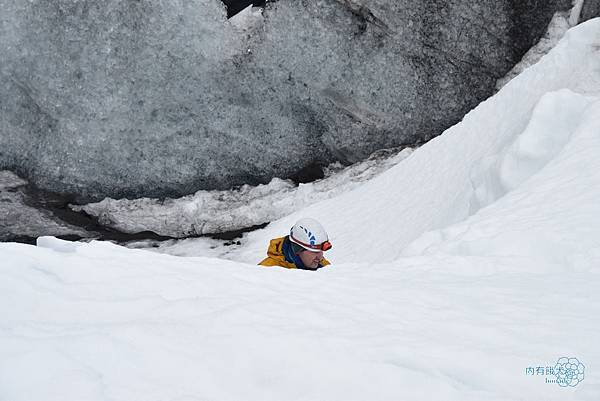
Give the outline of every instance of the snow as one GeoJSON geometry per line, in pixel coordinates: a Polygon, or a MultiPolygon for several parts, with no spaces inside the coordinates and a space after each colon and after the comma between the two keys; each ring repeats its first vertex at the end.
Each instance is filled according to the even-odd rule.
{"type": "Polygon", "coordinates": [[[600,206],[596,190],[600,188],[599,164],[594,158],[600,148],[600,97],[589,98],[564,90],[547,94],[539,103],[533,114],[531,123],[519,138],[503,152],[497,162],[493,164],[479,189],[486,201],[496,198],[489,206],[465,221],[443,230],[427,233],[405,250],[405,254],[418,254],[503,255],[535,259],[528,270],[539,269],[540,273],[551,271],[569,273],[576,271],[591,271],[600,267],[600,237],[595,233],[599,228],[600,206]]]}
{"type": "MultiPolygon", "coordinates": [[[[128,233],[152,231],[161,235],[178,238],[193,235],[203,235],[235,231],[270,222],[324,199],[329,199],[358,186],[363,182],[390,168],[409,156],[413,150],[406,148],[389,157],[386,151],[377,152],[365,161],[343,168],[335,164],[329,166],[327,175],[324,179],[309,183],[296,185],[290,180],[275,178],[268,184],[255,186],[245,185],[236,190],[214,191],[197,191],[194,195],[164,200],[145,198],[131,200],[106,198],[102,201],[81,206],[71,205],[74,211],[83,211],[98,218],[100,224],[128,233]]],[[[202,238],[202,242],[211,241],[202,238]]]]}
{"type": "Polygon", "coordinates": [[[598,400],[600,377],[594,364],[599,361],[600,267],[600,78],[600,22],[597,18],[570,30],[554,49],[442,135],[424,145],[395,166],[351,190],[316,203],[248,235],[222,257],[182,257],[121,247],[107,242],[70,243],[50,237],[39,238],[37,246],[1,243],[0,288],[0,399],[13,400],[359,400],[598,400]],[[271,237],[284,234],[299,216],[317,217],[327,229],[334,246],[327,256],[334,264],[317,272],[256,267],[271,237]],[[562,357],[579,359],[585,366],[585,379],[575,387],[561,387],[525,373],[529,366],[553,366],[562,357]]]}

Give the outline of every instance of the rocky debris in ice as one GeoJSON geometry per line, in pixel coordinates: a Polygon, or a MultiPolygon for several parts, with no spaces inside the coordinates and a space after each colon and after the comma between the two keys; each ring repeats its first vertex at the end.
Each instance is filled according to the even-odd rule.
{"type": "Polygon", "coordinates": [[[0,172],[0,241],[14,241],[34,243],[36,237],[49,235],[75,239],[93,236],[93,234],[83,229],[64,222],[49,211],[35,204],[25,187],[29,184],[12,172],[5,170],[0,172]]]}

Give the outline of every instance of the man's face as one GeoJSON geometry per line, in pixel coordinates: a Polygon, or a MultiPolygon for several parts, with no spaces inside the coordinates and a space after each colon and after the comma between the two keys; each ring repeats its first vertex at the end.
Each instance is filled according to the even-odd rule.
{"type": "Polygon", "coordinates": [[[316,269],[320,263],[323,258],[323,251],[314,252],[305,250],[299,253],[298,255],[306,268],[312,269],[316,269]]]}

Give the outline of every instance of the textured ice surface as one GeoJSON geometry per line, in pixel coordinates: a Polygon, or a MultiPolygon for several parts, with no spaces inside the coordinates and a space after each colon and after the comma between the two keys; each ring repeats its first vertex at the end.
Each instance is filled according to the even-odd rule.
{"type": "Polygon", "coordinates": [[[443,1],[309,1],[283,0],[267,4],[261,23],[246,31],[227,21],[223,4],[217,0],[169,1],[36,1],[21,2],[0,0],[0,168],[12,169],[42,188],[77,194],[80,200],[100,200],[106,197],[183,196],[201,189],[226,189],[237,185],[267,183],[274,177],[288,178],[306,165],[359,161],[378,149],[423,142],[460,120],[467,111],[493,92],[495,83],[543,33],[555,10],[570,8],[570,0],[476,2],[463,0],[443,1]]]}
{"type": "Polygon", "coordinates": [[[50,235],[59,236],[70,235],[85,238],[92,234],[78,227],[73,226],[62,221],[50,212],[41,208],[31,204],[31,199],[26,192],[21,190],[28,182],[8,171],[0,171],[0,241],[14,240],[17,239],[28,241],[42,235],[50,235]]]}
{"type": "Polygon", "coordinates": [[[278,219],[321,200],[331,198],[357,187],[362,183],[397,164],[411,154],[411,149],[405,149],[396,154],[376,154],[367,160],[344,169],[333,172],[325,179],[297,186],[291,182],[275,178],[268,184],[253,187],[246,185],[237,190],[223,191],[199,191],[191,196],[175,199],[159,200],[155,199],[117,200],[107,198],[100,202],[81,206],[70,206],[76,211],[83,211],[98,218],[100,224],[128,233],[151,231],[161,235],[179,237],[227,232],[243,229],[278,219]]]}
{"type": "Polygon", "coordinates": [[[245,8],[237,14],[228,20],[231,25],[238,29],[243,30],[247,30],[251,29],[255,27],[259,24],[263,23],[262,13],[264,8],[255,7],[251,4],[245,8]]]}
{"type": "Polygon", "coordinates": [[[600,277],[600,73],[598,53],[600,19],[572,29],[552,52],[512,81],[443,135],[416,150],[409,158],[356,189],[302,210],[301,214],[320,218],[333,240],[332,265],[317,272],[256,267],[271,236],[284,234],[300,212],[248,235],[236,262],[206,257],[183,258],[128,249],[104,242],[70,243],[50,238],[38,238],[38,247],[0,243],[0,371],[2,397],[12,401],[53,400],[278,400],[363,400],[470,401],[565,400],[598,401],[600,379],[593,367],[599,356],[600,277]],[[571,389],[544,381],[548,376],[526,375],[526,368],[576,361],[586,366],[584,380],[571,389]],[[486,206],[470,211],[468,206],[475,192],[471,178],[486,170],[500,176],[504,191],[486,206]],[[436,226],[441,229],[421,237],[423,230],[436,226]],[[401,255],[408,241],[412,256],[401,255]],[[480,161],[495,157],[498,163],[486,164],[480,161]]]}
{"type": "Polygon", "coordinates": [[[527,51],[522,60],[514,66],[508,74],[499,80],[495,86],[499,89],[516,76],[529,67],[537,62],[554,47],[567,31],[570,28],[578,24],[582,18],[582,8],[584,4],[584,0],[574,0],[572,9],[567,12],[557,12],[553,17],[546,32],[537,44],[527,51]]]}
{"type": "Polygon", "coordinates": [[[600,1],[596,0],[574,0],[577,1],[582,1],[583,3],[580,16],[582,22],[600,16],[600,1]]]}

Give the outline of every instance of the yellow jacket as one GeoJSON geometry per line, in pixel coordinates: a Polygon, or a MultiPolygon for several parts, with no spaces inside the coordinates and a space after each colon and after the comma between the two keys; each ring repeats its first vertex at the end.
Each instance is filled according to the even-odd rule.
{"type": "MultiPolygon", "coordinates": [[[[258,264],[264,266],[279,266],[287,268],[293,269],[297,268],[296,263],[288,262],[285,257],[282,248],[285,241],[287,237],[279,237],[271,240],[267,253],[267,257],[258,264]]],[[[324,258],[323,258],[320,264],[321,266],[325,266],[330,264],[330,262],[324,258]]]]}

